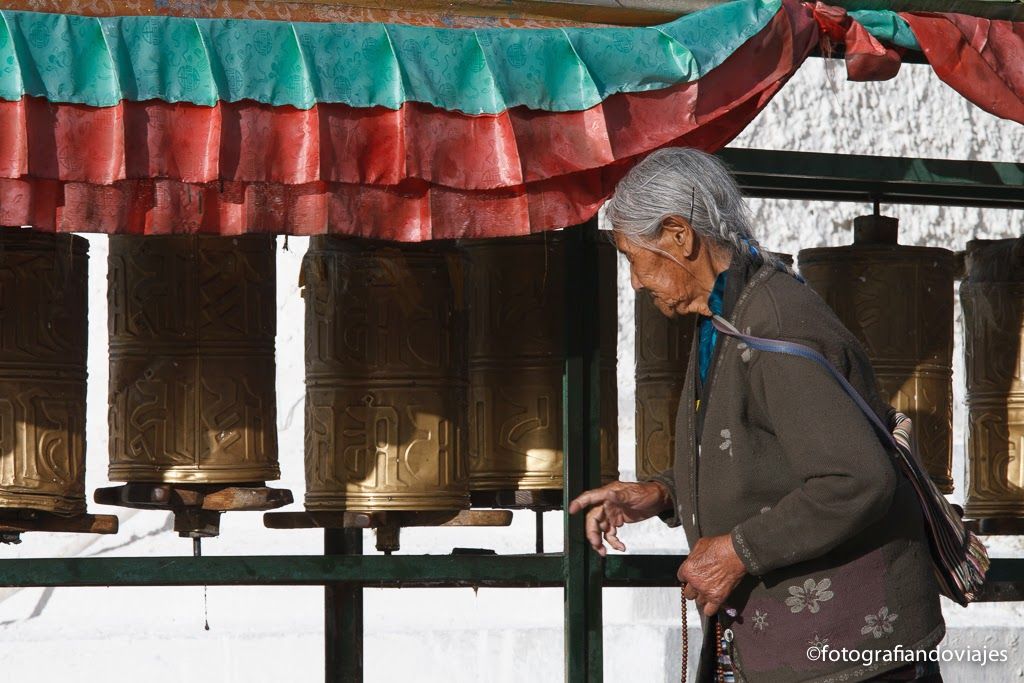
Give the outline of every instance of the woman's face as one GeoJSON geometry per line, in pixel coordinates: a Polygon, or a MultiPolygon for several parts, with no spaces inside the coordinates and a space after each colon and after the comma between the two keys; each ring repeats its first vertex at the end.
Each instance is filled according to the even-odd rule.
{"type": "Polygon", "coordinates": [[[625,237],[617,230],[613,231],[616,246],[629,261],[632,287],[637,291],[646,290],[661,313],[669,317],[691,313],[711,315],[708,299],[718,273],[723,268],[716,268],[716,261],[701,239],[682,218],[671,217],[665,220],[661,234],[652,241],[639,243],[625,237]]]}

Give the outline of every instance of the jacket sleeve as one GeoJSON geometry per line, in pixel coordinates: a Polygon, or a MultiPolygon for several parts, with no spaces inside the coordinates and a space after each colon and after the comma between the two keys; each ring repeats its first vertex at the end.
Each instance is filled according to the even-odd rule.
{"type": "Polygon", "coordinates": [[[734,547],[750,574],[758,575],[823,555],[880,518],[890,507],[897,483],[897,473],[891,457],[867,419],[832,376],[809,360],[779,353],[760,352],[751,367],[751,389],[755,401],[761,401],[771,427],[782,446],[790,471],[803,483],[767,510],[735,526],[731,535],[734,547]]]}
{"type": "Polygon", "coordinates": [[[648,482],[656,482],[661,484],[666,488],[669,493],[671,507],[658,514],[658,517],[664,521],[669,527],[675,527],[679,526],[681,522],[678,516],[678,502],[676,494],[674,473],[672,468],[640,479],[641,483],[648,482]]]}

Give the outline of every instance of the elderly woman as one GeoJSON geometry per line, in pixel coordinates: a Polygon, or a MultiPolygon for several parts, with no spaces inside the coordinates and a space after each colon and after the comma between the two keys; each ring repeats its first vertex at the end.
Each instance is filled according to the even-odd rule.
{"type": "Polygon", "coordinates": [[[580,495],[569,508],[574,513],[588,508],[585,533],[596,552],[605,555],[604,540],[620,552],[626,548],[616,534],[622,525],[659,515],[671,526],[683,525],[691,551],[677,572],[685,593],[702,610],[705,634],[698,679],[764,682],[883,680],[941,681],[937,666],[906,652],[933,650],[945,633],[920,510],[911,487],[862,412],[825,370],[804,358],[748,348],[738,339],[717,333],[710,316],[719,315],[750,335],[800,342],[817,350],[832,362],[884,420],[889,409],[877,394],[875,378],[864,349],[819,297],[752,237],[747,209],[734,180],[716,158],[693,149],[671,148],[652,153],[625,177],[607,206],[616,245],[629,261],[633,288],[646,290],[664,316],[698,313],[698,326],[676,420],[675,467],[641,483],[615,482],[580,495]]]}

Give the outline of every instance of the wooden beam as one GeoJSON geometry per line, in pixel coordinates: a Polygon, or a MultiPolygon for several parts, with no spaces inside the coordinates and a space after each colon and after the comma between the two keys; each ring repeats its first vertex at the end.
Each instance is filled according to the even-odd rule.
{"type": "MultiPolygon", "coordinates": [[[[330,0],[304,0],[313,4],[341,4],[365,8],[439,13],[448,15],[511,17],[544,20],[568,20],[589,23],[636,26],[664,23],[685,15],[723,3],[728,0],[457,0],[450,2],[443,0],[347,0],[341,3],[330,0]]],[[[829,4],[850,10],[865,9],[885,9],[900,12],[950,12],[995,19],[1024,21],[1024,3],[1004,0],[832,0],[829,4]]]]}

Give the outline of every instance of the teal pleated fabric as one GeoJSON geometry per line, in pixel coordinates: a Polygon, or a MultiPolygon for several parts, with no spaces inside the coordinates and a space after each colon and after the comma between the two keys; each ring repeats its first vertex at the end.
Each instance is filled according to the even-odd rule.
{"type": "Polygon", "coordinates": [[[659,26],[562,29],[460,29],[365,23],[309,23],[251,20],[129,16],[107,18],[0,10],[0,99],[11,101],[30,94],[53,102],[105,107],[124,101],[160,100],[210,106],[243,100],[308,109],[319,103],[341,103],[360,108],[379,106],[395,110],[410,100],[468,114],[497,114],[516,106],[555,112],[588,110],[612,94],[657,90],[701,78],[767,25],[781,7],[781,0],[734,0],[659,26]]]}
{"type": "Polygon", "coordinates": [[[922,50],[909,25],[906,21],[895,12],[888,10],[855,10],[848,12],[850,17],[865,27],[868,32],[884,43],[917,51],[922,50]]]}

